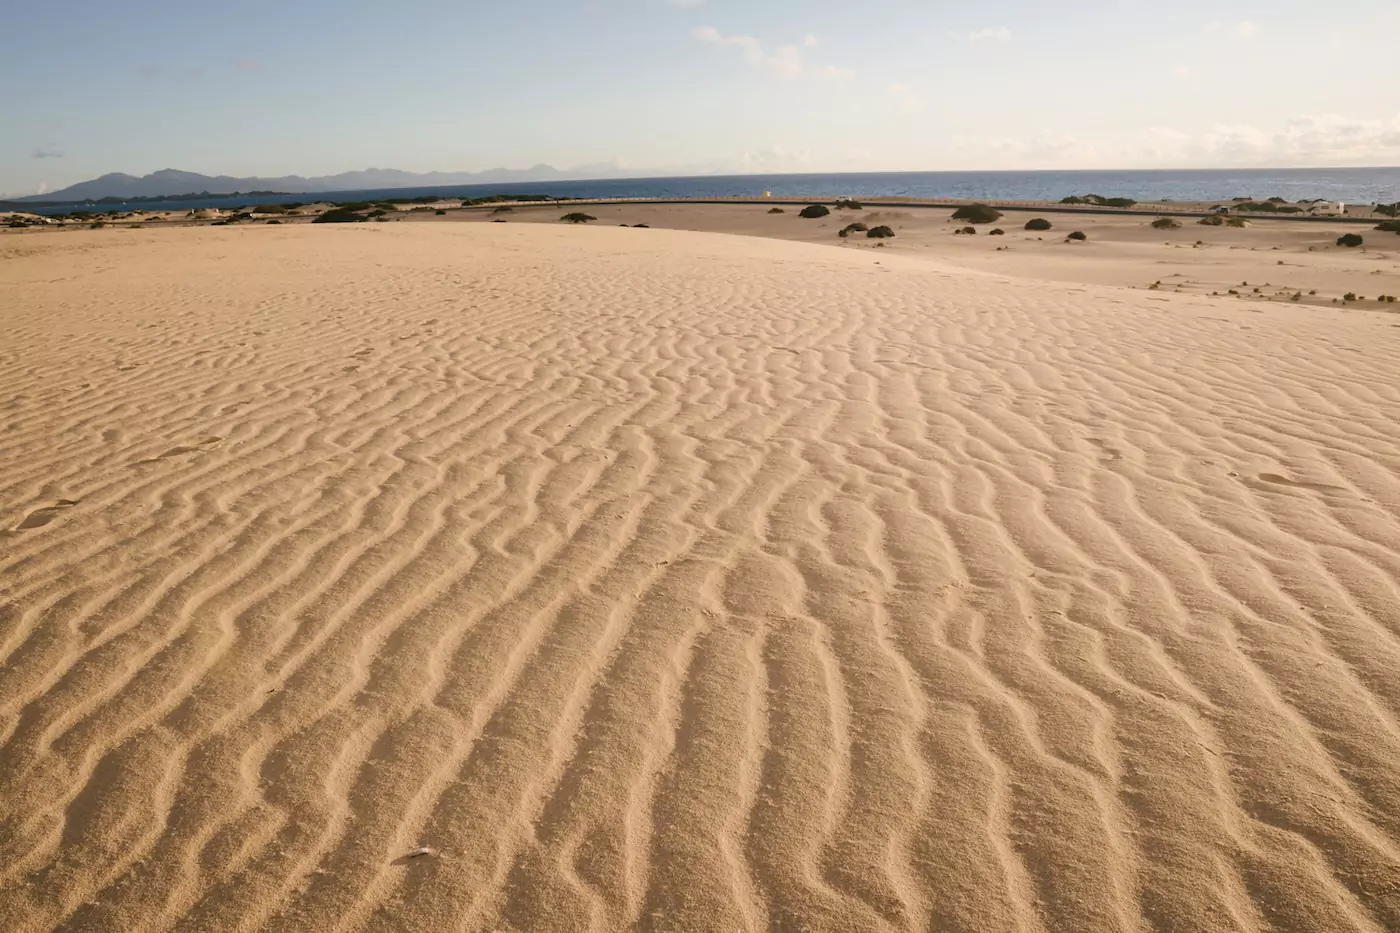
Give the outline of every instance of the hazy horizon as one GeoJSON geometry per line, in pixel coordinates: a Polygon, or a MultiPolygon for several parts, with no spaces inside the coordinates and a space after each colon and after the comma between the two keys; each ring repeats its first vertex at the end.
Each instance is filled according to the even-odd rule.
{"type": "Polygon", "coordinates": [[[219,12],[158,0],[136,0],[119,8],[84,0],[67,5],[19,4],[0,14],[0,29],[10,40],[0,78],[29,92],[0,102],[0,196],[44,193],[115,171],[140,176],[165,168],[236,177],[324,176],[376,166],[416,172],[552,166],[569,173],[591,168],[638,176],[778,173],[1383,167],[1400,164],[1400,110],[1380,36],[1400,34],[1400,8],[1383,0],[1362,0],[1334,10],[1307,3],[1185,0],[1169,9],[1130,0],[1051,9],[1027,0],[999,0],[968,9],[933,11],[912,0],[857,11],[836,0],[772,0],[761,8],[731,0],[551,0],[527,14],[502,3],[461,7],[439,0],[354,9],[325,0],[289,5],[253,0],[219,12]]]}

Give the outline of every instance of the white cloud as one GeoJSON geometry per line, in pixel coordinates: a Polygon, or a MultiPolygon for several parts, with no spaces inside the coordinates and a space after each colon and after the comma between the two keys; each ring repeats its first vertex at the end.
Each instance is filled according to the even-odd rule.
{"type": "Polygon", "coordinates": [[[820,40],[815,35],[807,34],[804,38],[802,43],[805,47],[814,48],[820,44],[820,40]]]}
{"type": "MultiPolygon", "coordinates": [[[[830,65],[813,68],[804,60],[802,47],[792,44],[783,44],[769,52],[757,38],[747,35],[725,35],[712,26],[699,26],[690,31],[691,38],[707,44],[739,49],[745,60],[752,65],[760,67],[779,77],[796,78],[810,72],[830,77],[848,77],[854,74],[851,69],[830,65]]],[[[809,33],[802,41],[802,46],[809,49],[819,45],[819,40],[809,33]]]]}
{"type": "Polygon", "coordinates": [[[796,77],[801,75],[804,67],[799,50],[796,46],[785,45],[777,48],[772,55],[763,60],[763,64],[773,73],[783,77],[796,77]]]}
{"type": "Polygon", "coordinates": [[[758,40],[748,35],[739,35],[725,36],[712,26],[701,26],[691,30],[692,37],[703,42],[718,45],[736,47],[741,49],[746,60],[753,64],[761,64],[764,60],[764,52],[758,40]]]}
{"type": "Polygon", "coordinates": [[[988,27],[972,31],[965,36],[967,42],[974,44],[992,43],[1003,44],[1009,42],[1012,36],[1010,30],[1003,26],[998,27],[988,27]]]}
{"type": "Polygon", "coordinates": [[[1300,115],[1269,128],[1245,124],[1216,124],[1192,133],[1161,125],[1130,134],[1083,137],[1061,132],[1011,138],[955,137],[949,141],[957,162],[975,163],[985,167],[1024,169],[1154,167],[1271,167],[1337,165],[1368,166],[1400,163],[1400,113],[1391,119],[1360,119],[1338,114],[1300,115]]]}
{"type": "Polygon", "coordinates": [[[1214,34],[1222,34],[1242,38],[1249,38],[1259,34],[1260,28],[1255,21],[1245,20],[1243,21],[1211,21],[1207,26],[1207,32],[1214,34]]]}
{"type": "Polygon", "coordinates": [[[888,86],[887,90],[894,100],[899,110],[904,113],[913,113],[923,109],[923,102],[919,95],[912,89],[902,83],[894,83],[888,86]]]}

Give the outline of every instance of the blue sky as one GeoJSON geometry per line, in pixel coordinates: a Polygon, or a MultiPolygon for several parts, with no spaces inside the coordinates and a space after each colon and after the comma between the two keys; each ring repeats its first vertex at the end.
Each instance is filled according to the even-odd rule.
{"type": "Polygon", "coordinates": [[[645,171],[797,171],[1400,164],[1399,2],[1292,0],[982,0],[976,3],[915,0],[325,0],[0,0],[0,193],[47,191],[112,170],[140,174],[167,167],[236,175],[325,174],[374,166],[422,171],[610,163],[645,171]]]}

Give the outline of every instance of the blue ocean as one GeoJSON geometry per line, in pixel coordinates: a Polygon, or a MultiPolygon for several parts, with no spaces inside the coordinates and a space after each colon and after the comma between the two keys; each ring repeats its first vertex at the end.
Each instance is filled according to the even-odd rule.
{"type": "MultiPolygon", "coordinates": [[[[1183,201],[1220,200],[1246,196],[1257,199],[1277,196],[1293,201],[1312,197],[1353,203],[1400,202],[1400,167],[1360,168],[1132,171],[920,172],[752,175],[583,180],[305,193],[270,196],[217,196],[134,202],[129,206],[146,210],[182,210],[239,206],[250,203],[286,203],[321,199],[356,201],[437,194],[461,198],[513,193],[550,195],[562,198],[718,198],[761,195],[768,191],[775,197],[895,197],[1017,200],[1057,200],[1069,195],[1093,193],[1109,197],[1130,197],[1142,201],[1176,200],[1183,201]]],[[[35,208],[48,214],[76,210],[72,205],[35,208]]],[[[123,204],[103,203],[102,209],[123,208],[123,204]]]]}

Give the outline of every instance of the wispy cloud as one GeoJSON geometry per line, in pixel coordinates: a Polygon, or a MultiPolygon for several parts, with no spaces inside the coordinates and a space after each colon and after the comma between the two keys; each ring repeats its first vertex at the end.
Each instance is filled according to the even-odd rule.
{"type": "Polygon", "coordinates": [[[1001,44],[1009,42],[1012,37],[1011,31],[1003,26],[978,29],[964,35],[964,39],[971,44],[986,44],[990,43],[1001,44]]]}
{"type": "Polygon", "coordinates": [[[1236,21],[1217,21],[1209,22],[1206,28],[1207,33],[1221,34],[1243,38],[1250,38],[1260,33],[1260,26],[1255,22],[1250,20],[1236,21]]]}
{"type": "Polygon", "coordinates": [[[922,109],[924,105],[921,97],[912,89],[901,83],[893,83],[888,86],[887,92],[894,100],[899,110],[905,113],[913,113],[922,109]]]}
{"type": "Polygon", "coordinates": [[[50,146],[34,147],[31,153],[31,157],[35,159],[49,159],[62,158],[65,156],[65,152],[50,146]]]}
{"type": "Polygon", "coordinates": [[[713,26],[700,26],[691,30],[690,36],[700,42],[718,46],[738,49],[748,63],[765,69],[776,76],[787,78],[795,78],[810,72],[830,77],[846,77],[855,73],[850,69],[831,65],[810,67],[803,57],[803,48],[811,49],[820,44],[815,36],[808,34],[802,39],[802,47],[792,44],[778,45],[770,51],[755,37],[743,34],[725,35],[713,26]]]}

